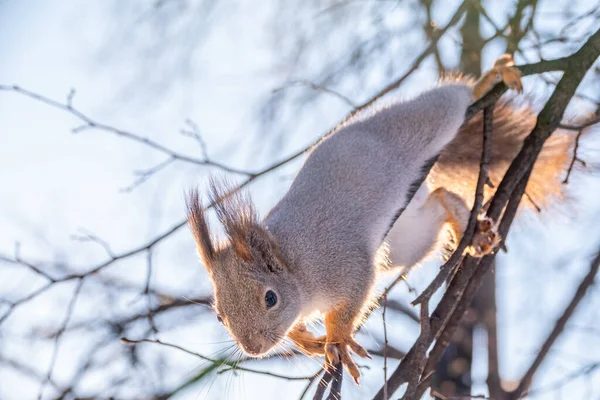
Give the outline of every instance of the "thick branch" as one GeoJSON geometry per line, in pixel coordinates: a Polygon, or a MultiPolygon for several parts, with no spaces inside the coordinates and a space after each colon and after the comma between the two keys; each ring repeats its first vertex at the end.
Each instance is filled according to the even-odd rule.
{"type": "MultiPolygon", "coordinates": [[[[545,140],[559,125],[566,107],[580,82],[600,53],[600,31],[597,31],[575,54],[550,64],[552,68],[567,68],[566,72],[538,118],[536,126],[526,141],[522,149],[502,181],[494,198],[488,215],[497,221],[501,211],[506,208],[500,227],[500,234],[505,238],[514,217],[536,158],[545,140]]],[[[439,339],[431,353],[424,374],[426,374],[438,360],[456,328],[481,282],[484,275],[491,267],[494,256],[486,256],[478,264],[477,260],[467,257],[431,317],[431,332],[430,343],[441,333],[449,316],[452,316],[447,328],[439,339]]],[[[388,392],[392,393],[407,380],[410,367],[414,361],[416,343],[388,380],[388,392]]],[[[477,108],[500,96],[505,88],[497,86],[490,94],[470,107],[467,113],[467,118],[475,114],[477,108]]],[[[374,398],[382,399],[382,389],[374,398]]],[[[425,388],[421,386],[419,393],[424,392],[425,388]]]]}

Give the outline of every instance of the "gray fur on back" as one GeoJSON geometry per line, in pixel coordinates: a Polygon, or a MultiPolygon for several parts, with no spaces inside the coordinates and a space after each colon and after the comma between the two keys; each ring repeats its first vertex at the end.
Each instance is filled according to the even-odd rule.
{"type": "Polygon", "coordinates": [[[284,198],[274,207],[264,220],[265,225],[278,244],[286,260],[304,286],[301,291],[307,295],[304,313],[318,309],[323,312],[342,299],[332,299],[333,293],[361,293],[371,289],[375,274],[375,256],[397,212],[406,206],[407,198],[414,182],[423,178],[423,168],[427,161],[438,155],[447,143],[452,140],[463,122],[465,112],[472,100],[472,92],[466,84],[447,84],[428,91],[409,101],[399,103],[377,110],[370,116],[364,116],[343,127],[319,144],[309,156],[284,198]],[[336,290],[343,285],[347,290],[336,290]]]}

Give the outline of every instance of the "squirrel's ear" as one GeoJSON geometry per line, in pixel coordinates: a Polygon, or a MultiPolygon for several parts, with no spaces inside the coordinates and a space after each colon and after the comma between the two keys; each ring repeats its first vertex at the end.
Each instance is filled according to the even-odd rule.
{"type": "Polygon", "coordinates": [[[259,266],[264,266],[267,270],[267,272],[278,273],[283,271],[287,265],[283,258],[276,242],[266,230],[257,225],[248,232],[247,241],[253,253],[257,254],[260,259],[259,266]]]}
{"type": "Polygon", "coordinates": [[[210,182],[211,192],[211,196],[217,216],[225,231],[236,254],[245,261],[251,261],[252,255],[247,240],[247,236],[252,227],[258,223],[258,217],[255,208],[250,199],[223,179],[219,181],[211,178],[210,182]]]}
{"type": "Polygon", "coordinates": [[[188,196],[186,203],[187,207],[188,223],[196,241],[198,250],[203,261],[207,269],[210,271],[214,262],[216,253],[212,242],[210,233],[204,212],[200,204],[199,198],[197,190],[192,190],[188,196]]]}

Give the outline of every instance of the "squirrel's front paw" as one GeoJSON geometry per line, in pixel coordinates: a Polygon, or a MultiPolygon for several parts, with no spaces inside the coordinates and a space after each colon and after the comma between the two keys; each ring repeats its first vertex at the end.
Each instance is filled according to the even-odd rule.
{"type": "Polygon", "coordinates": [[[500,236],[497,232],[494,222],[491,218],[483,216],[485,217],[479,217],[477,225],[477,230],[473,238],[472,244],[468,247],[467,252],[473,256],[479,258],[491,253],[499,244],[501,240],[500,236]]]}
{"type": "Polygon", "coordinates": [[[301,352],[309,356],[316,355],[325,355],[325,349],[326,337],[323,335],[318,337],[308,330],[304,324],[298,324],[287,336],[297,345],[301,352]]]}
{"type": "Polygon", "coordinates": [[[325,345],[325,350],[326,360],[329,364],[334,365],[340,363],[342,363],[357,385],[359,384],[360,372],[356,364],[350,355],[349,350],[350,349],[355,353],[361,357],[371,358],[367,351],[351,337],[338,342],[330,342],[325,345]]]}

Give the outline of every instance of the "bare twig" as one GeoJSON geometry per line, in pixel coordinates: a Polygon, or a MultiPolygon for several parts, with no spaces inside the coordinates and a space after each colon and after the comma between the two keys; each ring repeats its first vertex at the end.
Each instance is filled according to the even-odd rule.
{"type": "Polygon", "coordinates": [[[491,399],[483,395],[472,395],[450,396],[446,396],[434,390],[431,390],[431,395],[442,400],[463,400],[476,399],[480,399],[491,400],[491,399]]]}
{"type": "Polygon", "coordinates": [[[600,116],[595,118],[594,118],[584,123],[577,125],[566,124],[562,123],[558,125],[559,128],[569,130],[576,131],[580,131],[584,129],[600,122],[600,116]]]}
{"type": "Polygon", "coordinates": [[[168,158],[150,168],[144,170],[134,171],[136,178],[132,183],[125,187],[120,190],[122,192],[130,192],[144,183],[153,176],[160,171],[172,164],[178,159],[170,155],[168,158]]]}
{"type": "Polygon", "coordinates": [[[36,266],[31,263],[24,260],[17,254],[14,259],[1,255],[0,256],[0,260],[8,263],[17,264],[27,267],[35,273],[43,277],[49,281],[49,282],[53,283],[57,280],[36,266]]]}
{"type": "Polygon", "coordinates": [[[400,313],[406,316],[411,320],[419,324],[419,316],[410,305],[393,299],[389,299],[386,294],[380,301],[388,310],[392,310],[400,313]]]}
{"type": "Polygon", "coordinates": [[[415,398],[417,388],[420,383],[427,359],[425,354],[430,344],[431,328],[428,305],[429,306],[428,300],[424,302],[420,303],[420,320],[421,332],[414,346],[415,350],[415,355],[412,367],[407,379],[408,386],[402,400],[411,400],[415,398]]]}
{"type": "Polygon", "coordinates": [[[152,273],[152,267],[153,263],[152,256],[152,249],[148,249],[147,254],[147,268],[146,281],[144,290],[143,294],[144,294],[147,300],[147,305],[148,313],[147,311],[148,320],[150,327],[154,334],[158,334],[158,329],[155,324],[154,317],[152,311],[151,297],[149,295],[152,273]]]}
{"type": "Polygon", "coordinates": [[[73,240],[82,241],[90,241],[96,243],[102,247],[109,257],[116,257],[110,246],[107,242],[88,230],[81,228],[79,230],[81,234],[77,235],[73,235],[71,236],[73,240]]]}
{"type": "Polygon", "coordinates": [[[205,160],[209,160],[208,152],[206,143],[202,137],[200,130],[198,126],[193,120],[187,119],[185,123],[189,129],[181,129],[180,132],[182,135],[190,137],[194,139],[198,144],[201,150],[201,154],[205,160]]]}
{"type": "Polygon", "coordinates": [[[335,97],[341,100],[353,109],[358,106],[350,99],[346,96],[332,89],[316,83],[306,80],[295,80],[289,82],[282,87],[273,90],[273,92],[277,92],[285,89],[288,87],[297,85],[310,87],[311,89],[333,95],[335,97]]]}
{"type": "Polygon", "coordinates": [[[388,360],[391,359],[401,360],[405,357],[406,353],[393,346],[388,343],[387,348],[373,348],[367,349],[369,354],[373,356],[377,356],[384,357],[384,351],[388,360]]]}
{"type": "Polygon", "coordinates": [[[574,371],[566,375],[561,379],[552,383],[552,384],[546,386],[530,389],[529,388],[526,395],[533,397],[541,394],[550,392],[555,391],[563,387],[574,380],[580,377],[584,376],[588,376],[592,374],[600,368],[600,362],[596,362],[585,366],[574,371]]]}
{"type": "Polygon", "coordinates": [[[306,380],[314,379],[313,375],[296,377],[298,376],[291,376],[264,371],[243,367],[239,365],[241,361],[235,362],[208,357],[199,353],[195,352],[174,344],[165,342],[157,339],[153,340],[149,339],[142,339],[136,340],[125,338],[121,338],[121,341],[126,344],[151,343],[176,349],[201,359],[219,366],[225,366],[229,367],[229,370],[234,371],[238,370],[272,377],[291,381],[306,380]]]}
{"type": "Polygon", "coordinates": [[[317,380],[322,373],[324,373],[323,369],[319,369],[308,381],[308,382],[304,389],[301,393],[299,399],[299,400],[303,400],[308,392],[312,386],[317,380]]]}
{"type": "Polygon", "coordinates": [[[74,308],[82,288],[84,281],[82,277],[77,284],[68,305],[64,319],[56,335],[54,335],[54,344],[52,353],[46,376],[40,387],[38,394],[38,399],[42,398],[47,384],[51,381],[62,337],[73,314],[74,308]]]}
{"type": "Polygon", "coordinates": [[[104,132],[111,133],[142,144],[161,153],[167,154],[172,158],[180,161],[194,164],[208,166],[217,168],[227,172],[249,176],[255,175],[253,173],[237,169],[224,164],[205,159],[200,159],[184,155],[154,141],[146,137],[97,121],[73,106],[71,102],[73,96],[69,95],[66,104],[23,88],[17,85],[0,85],[0,91],[12,91],[21,95],[28,97],[46,104],[57,109],[65,111],[72,115],[84,123],[73,129],[73,133],[79,133],[88,130],[99,130],[104,132]]]}
{"type": "Polygon", "coordinates": [[[563,129],[572,130],[577,131],[576,137],[574,142],[573,155],[564,180],[563,181],[564,185],[568,183],[570,176],[576,162],[579,161],[585,167],[586,163],[578,157],[578,152],[580,143],[580,139],[586,128],[587,128],[599,122],[600,122],[600,117],[598,117],[579,125],[575,125],[561,124],[558,126],[563,129]]]}
{"type": "Polygon", "coordinates": [[[37,381],[44,382],[42,381],[47,380],[47,383],[51,386],[58,391],[64,390],[52,379],[48,379],[47,375],[44,375],[39,372],[33,367],[25,364],[17,360],[9,358],[4,355],[0,357],[0,365],[7,366],[11,367],[14,370],[37,381]]]}
{"type": "Polygon", "coordinates": [[[569,180],[570,177],[575,164],[578,160],[584,164],[585,166],[585,162],[581,161],[578,157],[578,154],[580,138],[583,132],[583,128],[577,132],[575,140],[573,151],[573,155],[570,163],[565,177],[562,183],[564,184],[568,184],[569,180]]]}

